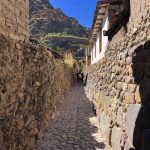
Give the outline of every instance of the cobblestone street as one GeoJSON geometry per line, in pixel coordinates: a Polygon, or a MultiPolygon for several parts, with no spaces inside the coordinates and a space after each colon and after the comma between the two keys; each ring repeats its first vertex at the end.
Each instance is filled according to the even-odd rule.
{"type": "Polygon", "coordinates": [[[34,150],[107,150],[107,146],[105,145],[105,141],[102,137],[101,133],[99,132],[98,131],[97,124],[97,120],[94,114],[92,107],[92,105],[88,99],[85,94],[84,87],[79,85],[77,85],[72,88],[72,90],[66,95],[65,99],[59,109],[56,113],[55,117],[51,123],[49,129],[47,129],[42,140],[38,142],[34,150]]]}

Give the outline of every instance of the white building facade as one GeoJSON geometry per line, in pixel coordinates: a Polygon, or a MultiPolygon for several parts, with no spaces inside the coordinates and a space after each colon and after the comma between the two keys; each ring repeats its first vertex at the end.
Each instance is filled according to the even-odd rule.
{"type": "Polygon", "coordinates": [[[119,1],[113,0],[99,0],[97,3],[97,4],[94,15],[92,27],[90,33],[88,46],[90,47],[91,53],[91,64],[95,64],[96,63],[104,57],[105,57],[105,53],[108,47],[109,42],[114,33],[114,32],[116,29],[115,23],[118,15],[122,10],[121,3],[122,5],[122,1],[118,0],[119,1]]]}
{"type": "Polygon", "coordinates": [[[108,44],[108,36],[106,36],[105,37],[104,32],[108,30],[109,26],[108,12],[108,8],[106,5],[105,9],[106,7],[104,14],[103,12],[103,17],[101,23],[100,27],[99,25],[99,30],[97,31],[95,39],[93,41],[91,47],[90,45],[91,49],[91,64],[95,64],[96,63],[105,56],[105,52],[107,48],[108,44]]]}

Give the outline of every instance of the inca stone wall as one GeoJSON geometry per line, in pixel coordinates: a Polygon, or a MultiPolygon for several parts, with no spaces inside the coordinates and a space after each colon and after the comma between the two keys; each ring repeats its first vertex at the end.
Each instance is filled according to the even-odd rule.
{"type": "Polygon", "coordinates": [[[29,1],[27,0],[0,0],[0,33],[4,35],[13,39],[19,40],[23,41],[28,40],[29,34],[28,24],[29,20],[28,18],[29,14],[29,7],[28,9],[29,1]]]}
{"type": "Polygon", "coordinates": [[[72,75],[71,70],[65,64],[63,59],[55,59],[51,52],[47,51],[45,47],[41,46],[37,46],[29,43],[18,42],[0,35],[0,99],[0,150],[27,150],[32,149],[32,147],[37,140],[42,137],[42,131],[46,129],[51,119],[54,115],[57,106],[60,104],[64,97],[65,93],[69,90],[72,83],[72,75]]]}
{"type": "Polygon", "coordinates": [[[149,150],[150,148],[149,140],[150,134],[150,92],[150,26],[150,2],[147,0],[138,1],[134,0],[130,2],[131,8],[131,15],[128,23],[126,28],[123,28],[114,36],[109,45],[109,47],[104,58],[98,63],[89,67],[88,72],[87,91],[90,98],[96,106],[97,114],[99,121],[100,128],[103,134],[107,139],[113,150],[131,150],[131,148],[138,150],[149,150]]]}
{"type": "Polygon", "coordinates": [[[42,137],[42,133],[47,127],[51,119],[54,115],[54,113],[57,107],[62,101],[66,92],[68,91],[73,83],[72,69],[67,66],[62,58],[58,59],[55,58],[52,53],[47,50],[47,48],[37,44],[29,43],[28,16],[28,0],[1,0],[0,3],[0,73],[0,140],[0,150],[28,150],[32,148],[36,141],[42,137]]]}

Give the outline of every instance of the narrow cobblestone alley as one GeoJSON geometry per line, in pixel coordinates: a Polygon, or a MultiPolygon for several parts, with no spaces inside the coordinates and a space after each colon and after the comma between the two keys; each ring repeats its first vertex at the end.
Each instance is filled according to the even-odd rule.
{"type": "Polygon", "coordinates": [[[42,140],[37,142],[38,143],[34,149],[35,150],[105,150],[107,149],[105,143],[105,141],[100,132],[98,132],[97,124],[97,120],[94,114],[92,107],[92,105],[88,99],[85,94],[84,87],[79,85],[75,85],[69,93],[67,94],[65,99],[57,112],[55,117],[51,123],[49,129],[47,129],[42,140]]]}

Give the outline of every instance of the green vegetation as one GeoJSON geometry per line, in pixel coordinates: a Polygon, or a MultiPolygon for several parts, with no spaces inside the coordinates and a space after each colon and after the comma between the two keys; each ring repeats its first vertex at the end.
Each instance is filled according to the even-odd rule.
{"type": "Polygon", "coordinates": [[[65,37],[63,38],[67,37],[68,39],[68,37],[72,38],[83,39],[87,40],[87,38],[83,37],[73,36],[75,35],[70,35],[65,32],[59,33],[61,32],[57,33],[48,33],[45,37],[45,38],[54,37],[65,37]]]}
{"type": "Polygon", "coordinates": [[[45,36],[43,32],[40,36],[40,43],[46,45],[52,49],[59,52],[64,52],[70,50],[71,50],[75,57],[82,57],[84,55],[82,51],[82,50],[86,48],[86,46],[87,38],[74,36],[73,35],[69,35],[65,32],[61,33],[49,33],[46,35],[45,36]]]}
{"type": "Polygon", "coordinates": [[[36,18],[35,16],[31,18],[31,20],[34,24],[37,20],[37,16],[36,18]]]}

